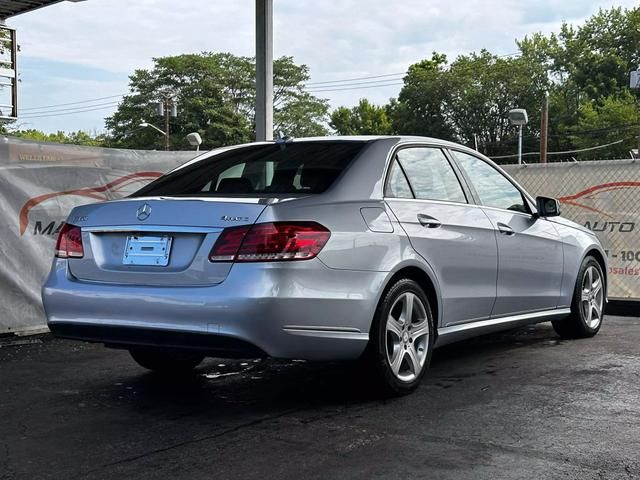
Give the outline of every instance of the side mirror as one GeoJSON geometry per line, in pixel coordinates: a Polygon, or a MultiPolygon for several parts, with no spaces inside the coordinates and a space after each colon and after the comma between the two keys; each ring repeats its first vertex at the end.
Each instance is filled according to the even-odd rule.
{"type": "Polygon", "coordinates": [[[536,205],[539,217],[555,217],[561,215],[560,207],[560,203],[557,199],[553,198],[545,197],[536,197],[536,205]]]}

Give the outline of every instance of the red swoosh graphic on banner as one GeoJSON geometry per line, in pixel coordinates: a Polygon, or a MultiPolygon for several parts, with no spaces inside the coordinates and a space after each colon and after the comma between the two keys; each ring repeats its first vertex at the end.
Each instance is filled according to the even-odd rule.
{"type": "Polygon", "coordinates": [[[581,198],[594,193],[602,193],[609,191],[619,190],[629,188],[640,187],[640,182],[630,181],[626,181],[622,182],[613,182],[594,186],[573,195],[559,198],[560,202],[575,206],[610,217],[606,212],[583,204],[576,201],[581,198]]]}
{"type": "Polygon", "coordinates": [[[116,179],[100,187],[86,188],[45,194],[29,199],[22,207],[19,215],[20,231],[21,237],[24,233],[28,225],[28,216],[30,211],[36,206],[47,200],[60,196],[69,195],[74,195],[92,198],[99,200],[106,200],[107,198],[104,192],[111,191],[116,191],[124,186],[132,180],[147,179],[154,179],[159,177],[163,174],[159,172],[137,172],[116,179]]]}

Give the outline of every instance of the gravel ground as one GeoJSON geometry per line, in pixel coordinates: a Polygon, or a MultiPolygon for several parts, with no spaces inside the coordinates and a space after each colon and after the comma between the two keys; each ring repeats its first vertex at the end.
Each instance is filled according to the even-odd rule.
{"type": "Polygon", "coordinates": [[[485,337],[436,350],[429,373],[416,393],[399,399],[377,399],[348,364],[314,364],[303,362],[206,360],[192,377],[172,381],[144,372],[123,351],[107,350],[100,346],[56,340],[46,336],[15,345],[0,345],[0,479],[295,479],[402,479],[413,478],[462,479],[640,479],[640,318],[608,317],[598,337],[589,340],[560,341],[548,323],[485,337]]]}

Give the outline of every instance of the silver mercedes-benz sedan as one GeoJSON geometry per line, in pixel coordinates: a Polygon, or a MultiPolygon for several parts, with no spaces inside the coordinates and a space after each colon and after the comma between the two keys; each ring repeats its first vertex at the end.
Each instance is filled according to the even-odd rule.
{"type": "Polygon", "coordinates": [[[152,370],[177,372],[194,368],[207,356],[325,360],[362,359],[381,386],[400,394],[414,389],[423,377],[435,347],[481,334],[549,320],[561,337],[591,337],[601,328],[606,297],[606,255],[596,237],[587,229],[560,217],[559,202],[550,198],[533,198],[489,159],[463,146],[425,137],[331,137],[248,144],[215,150],[182,165],[127,198],[74,208],[58,238],[52,270],[41,291],[50,329],[57,337],[104,343],[107,347],[126,348],[140,365],[152,370]]]}

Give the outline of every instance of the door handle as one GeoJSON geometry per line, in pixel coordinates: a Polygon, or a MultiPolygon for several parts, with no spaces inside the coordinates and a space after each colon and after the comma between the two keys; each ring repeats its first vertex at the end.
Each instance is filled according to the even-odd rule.
{"type": "Polygon", "coordinates": [[[498,222],[497,225],[498,229],[500,233],[507,236],[511,236],[515,235],[515,231],[510,227],[504,223],[498,222]]]}
{"type": "Polygon", "coordinates": [[[438,228],[442,226],[441,222],[435,218],[428,215],[422,214],[418,214],[417,217],[420,224],[425,227],[433,229],[438,228]]]}

